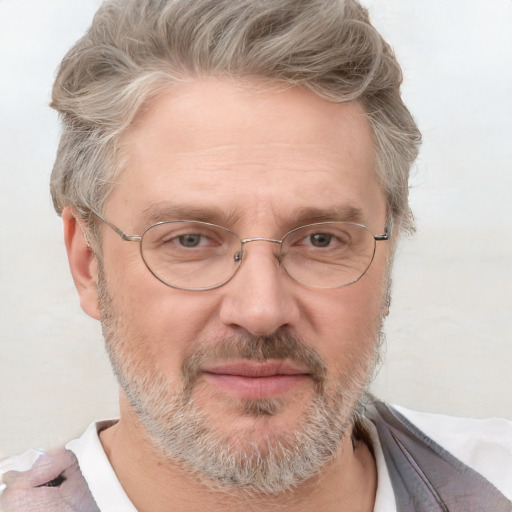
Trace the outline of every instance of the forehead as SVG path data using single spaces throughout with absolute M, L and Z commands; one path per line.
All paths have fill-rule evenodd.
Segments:
M 370 126 L 362 107 L 356 103 L 333 104 L 302 88 L 277 89 L 210 78 L 177 85 L 151 102 L 122 141 L 128 162 L 106 207 L 114 208 L 122 202 L 132 214 L 132 219 L 157 220 L 159 215 L 169 217 L 174 210 L 181 218 L 189 212 L 196 219 L 202 210 L 235 221 L 247 217 L 255 221 L 270 213 L 278 221 L 288 222 L 300 210 L 330 211 L 328 215 L 335 216 L 337 211 L 362 211 L 364 216 L 378 216 L 383 211 L 383 194 L 376 180 L 374 146 Z

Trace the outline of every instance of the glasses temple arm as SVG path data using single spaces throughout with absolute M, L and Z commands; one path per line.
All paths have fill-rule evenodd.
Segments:
M 125 241 L 133 241 L 140 242 L 141 240 L 141 236 L 129 235 L 128 235 L 121 230 L 106 219 L 101 215 L 93 211 L 90 212 L 93 214 L 99 219 L 103 222 L 115 232 Z

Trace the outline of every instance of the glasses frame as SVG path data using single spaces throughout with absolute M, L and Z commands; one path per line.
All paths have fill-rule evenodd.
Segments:
M 277 244 L 282 248 L 282 243 L 288 236 L 297 231 L 304 228 L 323 225 L 338 224 L 343 224 L 361 227 L 367 231 L 374 239 L 374 247 L 370 261 L 364 272 L 356 279 L 341 285 L 325 287 L 326 286 L 315 286 L 305 283 L 289 272 L 281 258 L 281 250 L 278 255 L 278 259 L 280 264 L 288 275 L 294 280 L 310 288 L 323 289 L 334 289 L 348 286 L 360 280 L 366 273 L 370 267 L 374 259 L 376 250 L 376 242 L 385 241 L 390 241 L 389 229 L 385 226 L 383 234 L 375 235 L 365 225 L 358 223 L 338 221 L 332 221 L 306 224 L 295 228 L 289 231 L 280 239 L 276 239 L 261 237 L 240 238 L 236 233 L 227 228 L 211 223 L 193 220 L 184 220 L 164 221 L 156 222 L 145 228 L 141 235 L 128 235 L 123 231 L 97 212 L 91 211 L 91 213 L 113 230 L 123 241 L 132 242 L 137 242 L 140 244 L 139 248 L 142 260 L 152 275 L 156 277 L 162 283 L 172 288 L 187 291 L 206 291 L 218 288 L 222 286 L 231 280 L 235 276 L 242 264 L 245 244 L 252 242 L 261 241 Z M 142 240 L 146 232 L 158 225 L 188 222 L 221 229 L 234 235 L 240 242 L 240 251 L 234 254 L 234 261 L 239 263 L 232 274 L 228 278 L 221 282 L 207 287 L 191 288 L 182 287 L 168 282 L 154 272 L 145 260 L 142 248 Z

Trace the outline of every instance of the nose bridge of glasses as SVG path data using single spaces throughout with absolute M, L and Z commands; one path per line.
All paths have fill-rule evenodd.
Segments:
M 242 259 L 244 252 L 244 248 L 246 244 L 253 242 L 267 242 L 281 246 L 282 240 L 260 237 L 253 237 L 240 240 L 241 244 L 241 250 L 235 254 L 235 261 L 240 262 Z
M 264 241 L 277 244 L 281 244 L 282 240 L 260 237 L 253 237 L 251 238 L 246 238 L 241 240 L 242 247 L 244 244 L 257 241 Z

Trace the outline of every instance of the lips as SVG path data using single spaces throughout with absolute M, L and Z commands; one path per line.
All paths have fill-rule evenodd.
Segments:
M 307 370 L 287 361 L 268 361 L 261 363 L 250 361 L 238 361 L 210 366 L 202 369 L 202 374 L 207 382 L 227 394 L 246 399 L 261 399 L 277 397 L 305 384 L 312 379 Z

